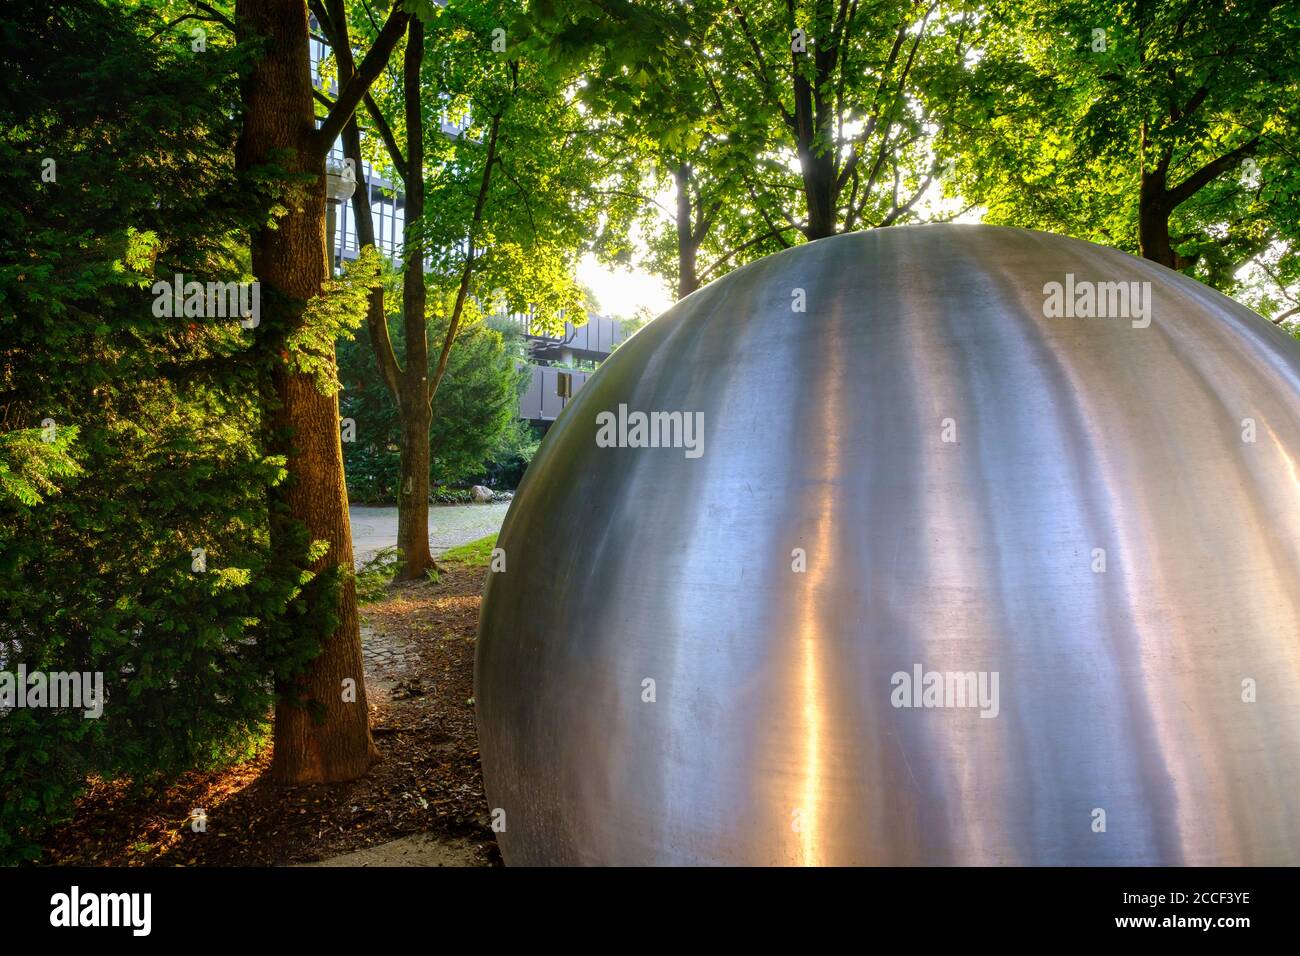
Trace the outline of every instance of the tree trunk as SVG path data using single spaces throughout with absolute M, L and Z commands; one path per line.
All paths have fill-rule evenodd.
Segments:
M 1167 187 L 1165 170 L 1161 165 L 1153 170 L 1143 169 L 1140 180 L 1138 221 L 1140 253 L 1142 257 L 1174 269 L 1178 268 L 1178 256 L 1171 243 L 1169 231 L 1169 221 L 1170 209 L 1166 200 Z
M 423 56 L 423 23 L 417 18 L 411 18 L 404 58 L 404 99 L 407 141 L 406 204 L 406 231 L 404 239 L 403 314 L 405 337 L 405 368 L 399 383 L 399 410 L 402 422 L 399 498 L 399 550 L 402 556 L 401 577 L 410 580 L 421 579 L 434 564 L 428 542 L 430 404 L 428 390 L 428 355 L 424 245 L 420 238 L 424 212 L 423 149 L 420 75 Z
M 288 784 L 350 780 L 365 773 L 376 756 L 369 726 L 352 566 L 353 557 L 341 450 L 337 394 L 322 394 L 313 377 L 281 365 L 272 376 L 278 405 L 270 413 L 271 425 L 286 443 L 288 480 L 280 490 L 292 523 L 305 525 L 311 538 L 328 542 L 329 552 L 310 566 L 318 574 L 339 565 L 345 572 L 337 609 L 338 625 L 299 679 L 278 687 L 271 779 Z M 301 0 L 237 0 L 236 15 L 241 39 L 267 38 L 266 48 L 244 86 L 245 123 L 237 148 L 237 162 L 243 170 L 275 158 L 294 173 L 310 173 L 317 181 L 291 195 L 275 229 L 261 229 L 252 236 L 252 267 L 258 281 L 265 285 L 266 324 L 281 327 L 300 322 L 305 302 L 321 292 L 326 273 L 324 158 L 311 144 L 314 129 L 306 9 Z M 273 545 L 284 548 L 288 528 L 280 521 L 272 527 Z M 332 344 L 325 358 L 334 363 Z
M 400 410 L 402 432 L 401 441 L 398 525 L 398 548 L 404 562 L 401 573 L 404 579 L 413 580 L 423 577 L 433 565 L 429 544 L 429 492 L 431 407 L 424 399 L 425 387 L 421 380 L 413 390 L 404 382 Z
M 1147 125 L 1143 122 L 1140 133 L 1140 147 L 1139 158 L 1140 170 L 1138 220 L 1139 251 L 1142 257 L 1174 269 L 1178 268 L 1178 258 L 1171 244 L 1168 224 L 1173 205 L 1169 202 L 1168 169 L 1173 155 L 1168 148 L 1153 156 Z
M 836 201 L 834 157 L 831 151 L 825 147 L 824 142 L 819 144 L 814 92 L 806 79 L 796 72 L 794 79 L 797 153 L 799 160 L 807 207 L 808 223 L 804 233 L 809 242 L 834 235 L 836 230 Z
M 814 156 L 811 149 L 801 147 L 799 152 L 808 211 L 808 224 L 805 234 L 809 242 L 836 234 L 836 216 L 833 168 L 829 156 Z
M 689 164 L 681 163 L 673 170 L 677 190 L 676 225 L 679 266 L 679 274 L 677 298 L 682 299 L 697 289 L 699 285 L 696 266 L 697 244 L 694 235 L 692 204 L 690 190 L 691 169 Z
M 382 287 L 372 291 L 368 305 L 367 323 L 379 371 L 398 408 L 401 431 L 398 495 L 398 549 L 401 556 L 401 579 L 421 579 L 434 564 L 428 542 L 429 461 L 428 435 L 431 422 L 429 397 L 424 250 L 418 232 L 424 208 L 422 112 L 420 78 L 424 43 L 423 22 L 414 17 L 407 26 L 408 41 L 404 56 L 404 103 L 407 126 L 407 156 L 403 158 L 391 136 L 385 137 L 391 160 L 400 170 L 405 187 L 406 219 L 403 253 L 403 319 L 406 342 L 404 369 L 398 364 L 389 335 Z M 366 190 L 360 187 L 352 196 L 360 246 L 374 245 L 374 229 Z M 343 128 L 344 154 L 353 159 L 359 171 L 362 167 L 359 129 L 355 117 Z M 342 6 L 336 3 L 330 40 L 335 49 L 347 47 Z M 346 81 L 355 70 L 350 53 L 339 57 L 341 78 Z
M 838 192 L 835 166 L 836 158 L 832 145 L 833 109 L 826 99 L 826 90 L 837 53 L 825 40 L 814 44 L 812 52 L 792 52 L 792 71 L 796 149 L 799 160 L 807 207 L 808 219 L 805 235 L 810 242 L 836 234 Z M 817 3 L 816 22 L 830 25 L 829 4 Z M 800 68 L 812 57 L 816 82 L 811 82 Z
M 398 370 L 395 360 L 385 361 L 385 356 L 392 356 L 391 342 L 388 332 L 384 288 L 382 284 L 370 290 L 367 306 L 367 328 L 382 378 L 394 401 L 398 399 L 397 380 Z M 352 196 L 352 205 L 356 226 L 359 250 L 376 246 L 374 227 L 367 183 L 360 181 Z M 359 177 L 363 166 L 359 130 L 355 117 L 345 128 L 342 136 L 345 157 L 352 160 Z

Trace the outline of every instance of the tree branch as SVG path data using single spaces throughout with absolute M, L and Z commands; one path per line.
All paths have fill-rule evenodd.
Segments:
M 220 23 L 228 29 L 232 34 L 236 32 L 236 27 L 234 22 L 219 11 L 205 2 L 196 2 L 195 6 L 201 10 L 209 14 L 213 21 Z
M 371 95 L 368 91 L 363 98 L 368 114 L 371 118 L 390 156 L 391 161 L 400 176 L 405 183 L 406 164 L 391 127 Z
M 843 189 L 850 176 L 854 175 L 867 141 L 876 129 L 882 107 L 881 98 L 887 84 L 888 77 L 896 62 L 905 38 L 905 28 L 900 28 L 896 34 L 895 39 L 883 68 L 872 102 L 872 113 L 868 118 L 861 133 L 857 138 L 856 145 L 860 147 L 852 150 L 841 171 L 836 184 L 837 192 Z
M 228 26 L 233 31 L 233 26 L 230 21 L 223 18 L 219 19 L 212 17 L 207 17 L 196 14 L 185 14 L 174 19 L 167 23 L 149 37 L 150 41 L 156 39 L 168 30 L 177 25 L 188 20 L 192 20 L 200 22 L 217 23 Z
M 751 70 L 759 82 L 763 94 L 779 111 L 788 126 L 794 129 L 795 117 L 773 93 L 774 85 L 769 76 L 769 71 L 760 45 L 750 29 L 748 20 L 738 4 L 733 4 L 731 8 L 754 55 L 757 66 L 751 66 Z
M 1164 208 L 1171 210 L 1190 198 L 1203 187 L 1255 151 L 1261 140 L 1257 135 L 1233 150 L 1207 163 L 1189 176 L 1177 186 L 1167 190 L 1164 197 Z
M 894 206 L 890 213 L 878 224 L 882 227 L 888 227 L 910 211 L 918 200 L 928 189 L 933 180 L 933 171 L 927 175 L 911 198 L 905 203 L 901 207 L 897 205 L 897 165 L 896 167 L 895 196 Z
M 379 285 L 369 291 L 366 317 L 367 329 L 382 380 L 396 402 L 399 398 L 399 379 L 403 371 L 396 357 L 388 327 L 383 286 Z M 341 78 L 350 80 L 354 67 L 345 12 L 339 0 L 330 0 L 334 16 L 329 15 L 319 0 L 311 0 L 310 6 L 336 55 Z M 376 246 L 368 183 L 358 183 L 351 197 L 359 247 Z M 352 160 L 355 171 L 359 177 L 362 167 L 359 125 L 354 112 L 342 130 L 344 157 Z
M 314 132 L 311 146 L 320 155 L 327 153 L 371 85 L 385 66 L 392 51 L 405 32 L 409 16 L 395 7 L 367 54 L 340 91 L 334 106 L 319 129 Z
M 380 285 L 371 290 L 368 299 L 366 319 L 368 333 L 381 376 L 390 394 L 396 402 L 399 398 L 399 379 L 403 371 L 395 354 L 387 323 L 384 288 Z M 376 246 L 373 222 L 368 192 L 368 183 L 360 182 L 351 199 L 355 219 L 359 247 Z M 360 133 L 355 115 L 345 127 L 342 136 L 345 157 L 352 159 L 359 172 L 361 165 Z
M 351 49 L 345 9 L 341 0 L 329 0 L 329 11 L 320 0 L 310 0 L 309 6 L 317 18 L 339 65 L 340 78 L 350 78 L 354 75 L 356 68 Z M 366 108 L 387 150 L 398 176 L 405 182 L 406 164 L 389 123 L 374 100 L 368 89 L 363 97 Z M 331 108 L 336 103 L 317 91 L 317 98 Z M 358 158 L 358 172 L 360 167 Z
M 493 118 L 488 144 L 486 160 L 470 226 L 466 257 L 451 320 L 445 337 L 434 374 L 429 384 L 427 400 L 431 405 L 445 373 L 451 349 L 457 335 L 473 270 L 475 255 L 475 234 L 480 223 L 490 186 L 492 169 L 496 162 L 496 152 L 502 115 L 498 113 Z
M 786 225 L 765 233 L 745 242 L 718 259 L 698 276 L 698 280 L 702 285 L 706 278 L 739 253 L 769 238 L 776 238 L 782 241 L 782 244 L 788 248 L 788 243 L 784 243 L 781 234 L 797 227 L 793 225 Z
M 333 21 L 331 17 L 320 0 L 309 0 L 308 7 L 311 13 L 315 16 L 323 34 L 331 47 L 335 46 L 337 38 Z M 346 29 L 346 22 L 343 27 Z

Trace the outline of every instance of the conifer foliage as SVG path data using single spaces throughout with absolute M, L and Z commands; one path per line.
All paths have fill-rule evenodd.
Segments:
M 275 678 L 294 672 L 315 652 L 314 630 L 302 592 L 308 541 L 271 553 L 269 489 L 284 478 L 283 461 L 271 456 L 262 414 L 270 359 L 283 347 L 255 316 L 214 309 L 206 283 L 250 283 L 247 232 L 271 215 L 284 183 L 265 169 L 242 177 L 235 168 L 240 76 L 250 55 L 182 23 L 169 30 L 94 0 L 10 0 L 0 19 L 0 363 L 0 672 L 80 675 L 85 687 L 102 680 L 102 714 L 86 717 L 87 708 L 10 706 L 0 716 L 0 862 L 33 857 L 41 827 L 66 812 L 88 774 L 129 775 L 138 782 L 228 756 L 246 747 L 270 712 Z M 36 692 L 30 679 L 0 704 Z

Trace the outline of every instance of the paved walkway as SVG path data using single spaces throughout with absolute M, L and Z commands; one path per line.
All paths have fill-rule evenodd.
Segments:
M 320 861 L 301 865 L 315 867 L 457 867 L 484 866 L 485 862 L 476 847 L 468 841 L 442 837 L 427 833 L 421 833 Z
M 447 505 L 431 505 L 429 511 L 429 538 L 431 550 L 435 558 L 447 549 L 471 542 L 499 530 L 509 507 L 509 502 L 485 504 Z M 395 547 L 397 542 L 398 512 L 396 507 L 354 506 L 349 507 L 355 563 L 360 566 L 382 548 Z

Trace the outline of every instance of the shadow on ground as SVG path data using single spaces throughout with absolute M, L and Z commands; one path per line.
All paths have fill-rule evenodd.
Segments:
M 331 865 L 494 865 L 500 862 L 483 795 L 472 700 L 474 651 L 484 568 L 448 564 L 438 584 L 422 581 L 392 585 L 382 600 L 363 609 L 367 688 L 376 743 L 383 758 L 366 777 L 349 783 L 285 788 L 269 782 L 270 746 L 246 762 L 219 772 L 193 772 L 166 788 L 132 794 L 122 782 L 96 782 L 86 794 L 71 821 L 55 830 L 47 841 L 47 862 L 64 865 L 282 865 L 326 862 Z M 194 832 L 190 822 L 199 808 L 206 814 L 206 832 Z

